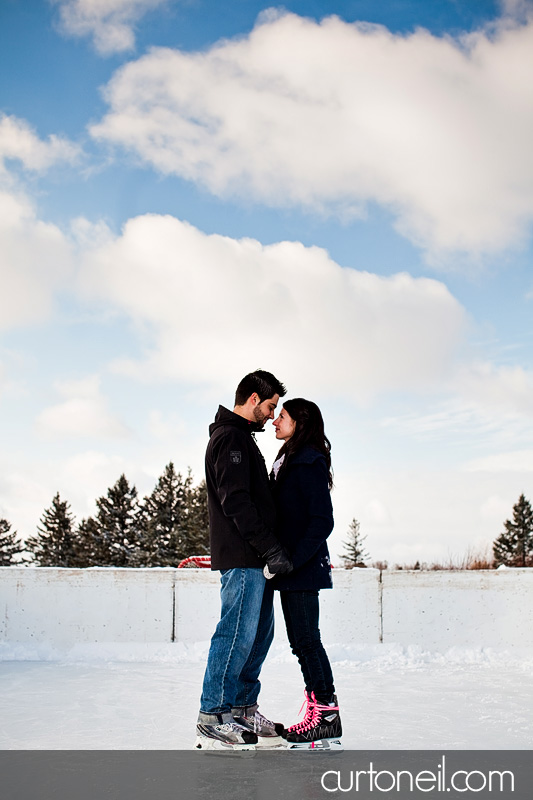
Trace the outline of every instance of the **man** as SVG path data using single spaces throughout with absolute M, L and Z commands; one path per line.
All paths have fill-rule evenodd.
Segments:
M 284 727 L 267 719 L 258 712 L 257 702 L 260 686 L 259 673 L 273 638 L 273 590 L 267 584 L 262 570 L 266 564 L 271 573 L 286 573 L 292 571 L 292 563 L 274 535 L 275 511 L 265 462 L 253 436 L 273 417 L 279 398 L 287 392 L 282 383 L 269 372 L 258 370 L 244 377 L 237 387 L 233 412 L 221 406 L 210 429 L 210 438 L 206 453 L 206 479 L 208 498 L 212 569 L 221 570 L 221 617 L 212 638 L 204 680 L 197 729 L 196 747 L 200 749 L 247 749 L 258 744 L 272 746 L 279 742 Z

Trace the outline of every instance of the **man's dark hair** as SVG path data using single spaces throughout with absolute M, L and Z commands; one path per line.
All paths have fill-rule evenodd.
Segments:
M 259 369 L 243 377 L 237 388 L 235 396 L 235 406 L 243 406 L 253 393 L 257 393 L 261 402 L 272 397 L 277 394 L 282 398 L 286 393 L 286 388 L 272 373 Z

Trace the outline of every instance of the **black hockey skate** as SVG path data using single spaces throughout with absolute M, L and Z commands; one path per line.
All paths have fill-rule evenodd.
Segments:
M 232 709 L 233 718 L 236 723 L 257 735 L 257 748 L 263 748 L 280 747 L 283 743 L 282 736 L 285 730 L 283 724 L 270 721 L 259 712 L 257 703 L 250 706 L 237 707 Z
M 200 711 L 196 728 L 197 735 L 194 748 L 202 750 L 255 750 L 258 739 L 256 734 L 241 725 L 237 724 L 230 713 L 222 714 L 208 714 Z
M 326 704 L 319 703 L 312 692 L 311 697 L 307 696 L 307 708 L 304 720 L 300 723 L 288 729 L 285 736 L 287 749 L 294 750 L 340 751 L 343 749 L 340 739 L 342 735 L 342 728 L 336 694 L 330 703 Z

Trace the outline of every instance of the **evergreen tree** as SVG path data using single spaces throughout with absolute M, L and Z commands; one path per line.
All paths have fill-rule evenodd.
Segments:
M 16 532 L 11 531 L 11 525 L 6 519 L 0 518 L 0 567 L 10 566 L 19 563 L 25 563 L 22 559 L 16 560 L 16 556 L 20 555 L 25 550 L 24 546 L 17 536 Z
M 174 465 L 170 461 L 151 495 L 145 498 L 140 514 L 138 547 L 135 556 L 135 566 L 177 566 L 182 559 L 194 554 L 204 554 L 208 552 L 208 543 L 206 546 L 207 524 L 207 496 L 204 482 L 197 487 L 193 487 L 193 479 L 190 468 L 185 479 L 175 471 Z
M 51 507 L 45 511 L 40 521 L 41 525 L 37 527 L 38 535 L 27 539 L 27 549 L 32 552 L 35 560 L 42 567 L 72 567 L 74 559 L 74 540 L 73 527 L 74 519 L 71 513 L 69 503 L 61 500 L 58 492 L 53 499 Z
M 191 487 L 187 495 L 186 535 L 185 539 L 187 551 L 183 557 L 194 555 L 207 555 L 210 551 L 208 510 L 206 481 L 202 480 L 196 487 Z
M 361 536 L 360 529 L 360 523 L 354 518 L 350 524 L 348 530 L 348 539 L 343 543 L 344 547 L 344 553 L 340 556 L 344 562 L 345 568 L 362 567 L 366 566 L 364 563 L 369 557 L 364 548 L 364 543 L 366 536 Z
M 107 495 L 96 500 L 97 508 L 96 522 L 98 527 L 98 540 L 100 544 L 98 555 L 102 566 L 128 566 L 138 546 L 138 533 L 137 521 L 138 512 L 137 491 L 135 486 L 130 486 L 123 473 L 114 486 L 107 490 Z
M 145 497 L 140 512 L 138 528 L 139 532 L 135 557 L 135 564 L 139 566 L 174 566 L 182 559 L 181 553 L 183 549 L 183 521 L 186 514 L 186 497 L 191 480 L 190 476 L 184 481 L 180 473 L 176 473 L 174 465 L 171 461 L 166 467 L 151 495 Z
M 97 520 L 92 517 L 81 520 L 76 531 L 74 539 L 74 543 L 73 566 L 77 568 L 83 568 L 108 565 L 112 562 L 112 553 L 109 539 L 103 532 Z
M 180 492 L 180 500 L 178 508 L 178 513 L 169 540 L 170 566 L 177 566 L 181 560 L 193 554 L 191 548 L 190 515 L 193 499 L 194 490 L 192 473 L 189 467 L 187 475 L 184 479 L 179 472 L 178 477 Z
M 533 510 L 529 501 L 521 494 L 518 501 L 513 507 L 513 521 L 508 520 L 504 523 L 505 531 L 494 541 L 493 548 L 494 559 L 496 566 L 501 564 L 518 567 L 533 566 Z
M 137 566 L 175 566 L 186 557 L 197 554 L 205 554 L 209 553 L 207 506 L 207 492 L 204 480 L 195 488 L 190 468 L 186 477 L 176 472 L 174 465 L 170 461 L 151 495 L 145 497 L 140 511 L 138 528 L 139 532 L 136 551 L 131 560 L 131 564 Z

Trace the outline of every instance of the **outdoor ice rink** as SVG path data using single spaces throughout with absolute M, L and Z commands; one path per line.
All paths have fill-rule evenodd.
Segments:
M 0 649 L 0 749 L 189 749 L 192 745 L 208 642 L 191 645 L 79 645 L 63 655 L 43 645 L 34 649 L 17 645 L 3 645 Z M 329 645 L 344 726 L 343 744 L 348 749 L 533 749 L 533 652 L 529 650 L 507 652 L 487 649 L 457 649 L 441 654 L 395 645 L 348 647 Z M 288 725 L 296 722 L 303 697 L 299 667 L 286 647 L 275 644 L 262 671 L 261 712 Z

